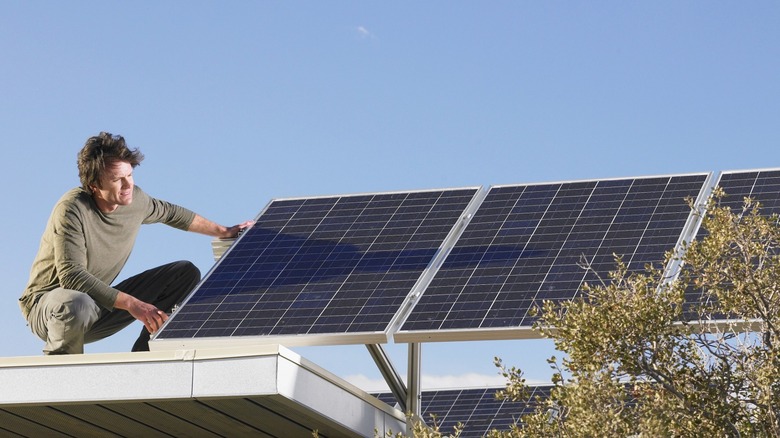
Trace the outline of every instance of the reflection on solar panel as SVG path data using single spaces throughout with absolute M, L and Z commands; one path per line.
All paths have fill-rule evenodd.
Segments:
M 510 426 L 517 423 L 521 415 L 532 412 L 535 398 L 539 397 L 543 399 L 549 396 L 550 386 L 529 387 L 530 393 L 529 402 L 518 402 L 496 399 L 495 393 L 504 387 L 462 389 L 427 391 L 422 391 L 421 406 L 422 416 L 428 426 L 432 425 L 431 414 L 435 414 L 441 432 L 445 434 L 452 433 L 454 426 L 460 422 L 465 425 L 460 437 L 464 438 L 477 437 L 482 437 L 492 430 L 509 430 Z M 379 399 L 390 405 L 395 405 L 395 400 L 390 392 L 376 395 Z
M 169 320 L 156 339 L 166 339 L 348 333 L 383 332 L 468 206 L 478 188 L 278 200 L 272 201 L 257 219 L 255 226 L 246 232 L 217 264 L 179 310 Z
M 690 215 L 685 197 L 698 198 L 708 174 L 689 175 L 518 186 L 498 186 L 491 189 L 423 295 L 395 337 L 395 341 L 457 340 L 533 336 L 527 331 L 533 320 L 527 311 L 543 300 L 559 301 L 574 298 L 584 281 L 593 281 L 597 278 L 577 265 L 584 260 L 600 275 L 604 276 L 614 268 L 613 254 L 621 255 L 631 271 L 642 269 L 646 263 L 662 263 L 664 254 L 678 243 Z M 505 329 L 525 327 L 525 334 L 509 332 Z

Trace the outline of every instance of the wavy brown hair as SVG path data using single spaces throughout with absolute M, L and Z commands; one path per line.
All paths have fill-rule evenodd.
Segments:
M 100 177 L 105 168 L 110 164 L 116 161 L 124 161 L 129 163 L 134 168 L 139 165 L 145 156 L 137 149 L 130 149 L 126 144 L 125 140 L 122 136 L 113 134 L 106 132 L 101 133 L 88 139 L 78 155 L 78 165 L 79 177 L 83 188 L 91 193 L 92 191 L 90 187 L 99 185 Z

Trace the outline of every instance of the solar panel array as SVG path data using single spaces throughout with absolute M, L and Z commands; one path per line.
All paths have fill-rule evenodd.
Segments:
M 530 388 L 530 396 L 527 402 L 518 402 L 500 399 L 496 399 L 495 394 L 501 387 L 437 390 L 423 391 L 421 395 L 421 407 L 422 417 L 429 426 L 433 425 L 431 415 L 436 415 L 436 423 L 443 434 L 450 434 L 458 423 L 462 423 L 464 427 L 460 437 L 467 438 L 484 436 L 492 430 L 509 430 L 510 426 L 517 423 L 521 416 L 533 411 L 536 397 L 543 399 L 548 397 L 551 386 L 536 386 Z M 376 394 L 379 399 L 390 405 L 395 405 L 395 399 L 391 393 Z
M 396 341 L 426 341 L 444 337 L 448 340 L 471 339 L 477 331 L 479 336 L 509 328 L 530 326 L 535 319 L 529 315 L 529 309 L 545 300 L 558 301 L 574 298 L 584 282 L 597 280 L 596 273 L 604 278 L 615 268 L 614 254 L 620 255 L 632 271 L 643 269 L 645 264 L 661 262 L 665 253 L 676 245 L 690 216 L 690 209 L 685 202 L 686 197 L 697 198 L 707 178 L 706 174 L 676 176 L 532 185 L 503 186 L 492 188 L 397 335 Z M 578 265 L 583 261 L 593 269 L 589 271 Z
M 255 225 L 240 237 L 182 306 L 170 319 L 155 339 L 302 335 L 306 334 L 383 332 L 424 271 L 439 252 L 443 243 L 477 192 L 477 188 L 279 200 L 272 201 L 257 219 Z
M 693 238 L 695 222 L 684 199 L 706 196 L 712 185 L 709 173 L 667 176 L 519 185 L 495 186 L 485 192 L 472 188 L 273 200 L 257 218 L 256 225 L 238 239 L 153 340 L 252 339 L 256 342 L 278 342 L 277 337 L 288 339 L 317 338 L 304 346 L 334 342 L 321 340 L 329 336 L 355 336 L 341 343 L 361 343 L 372 333 L 371 344 L 393 337 L 396 342 L 522 338 L 534 321 L 528 310 L 545 300 L 560 301 L 576 297 L 585 282 L 597 281 L 614 268 L 614 254 L 621 256 L 631 271 L 642 270 L 645 264 L 662 262 L 665 252 L 674 248 L 681 240 Z M 423 419 L 435 413 L 441 431 L 448 434 L 459 421 L 466 425 L 462 437 L 483 436 L 493 429 L 506 430 L 531 408 L 528 404 L 495 399 L 496 388 L 423 391 L 421 401 Z M 780 213 L 780 169 L 721 173 L 718 183 L 729 196 L 720 203 L 739 209 L 745 196 L 761 201 L 765 214 Z M 550 386 L 536 387 L 532 396 L 548 397 Z M 382 400 L 395 405 L 392 393 L 376 395 Z M 692 295 L 686 297 L 691 304 L 698 298 Z
M 404 323 L 394 336 L 396 341 L 458 340 L 506 337 L 507 330 L 528 329 L 534 321 L 527 312 L 543 300 L 561 301 L 575 297 L 584 282 L 606 275 L 614 266 L 614 254 L 621 255 L 631 270 L 642 269 L 646 263 L 657 263 L 679 240 L 691 213 L 684 199 L 700 195 L 708 174 L 684 175 L 490 187 L 488 193 L 478 196 L 475 188 L 273 200 L 256 219 L 256 225 L 240 237 L 158 334 L 154 340 L 383 333 L 386 340 L 390 322 Z M 458 235 L 456 225 L 469 215 L 468 226 Z M 436 257 L 448 253 L 441 266 L 431 266 Z M 421 296 L 410 293 L 417 286 Z M 584 261 L 592 270 L 581 268 Z

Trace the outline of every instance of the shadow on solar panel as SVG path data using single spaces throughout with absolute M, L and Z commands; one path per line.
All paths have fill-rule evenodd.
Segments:
M 435 257 L 477 193 L 477 188 L 280 200 L 272 201 L 257 219 L 255 226 L 240 237 L 162 330 L 159 339 L 226 337 L 290 336 L 320 334 L 370 334 L 354 339 L 354 343 L 387 342 L 386 328 Z

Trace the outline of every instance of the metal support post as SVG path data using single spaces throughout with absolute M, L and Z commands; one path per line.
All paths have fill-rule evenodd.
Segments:
M 381 345 L 375 344 L 367 344 L 366 346 L 373 359 L 380 371 L 388 386 L 395 397 L 402 411 L 407 413 L 407 401 L 408 397 L 407 393 L 407 389 L 402 379 L 393 366 L 389 358 Z
M 408 409 L 407 412 L 411 414 L 409 421 L 425 420 L 421 416 L 421 343 L 410 343 L 408 353 L 408 376 L 407 405 Z M 408 424 L 409 431 L 411 424 Z

